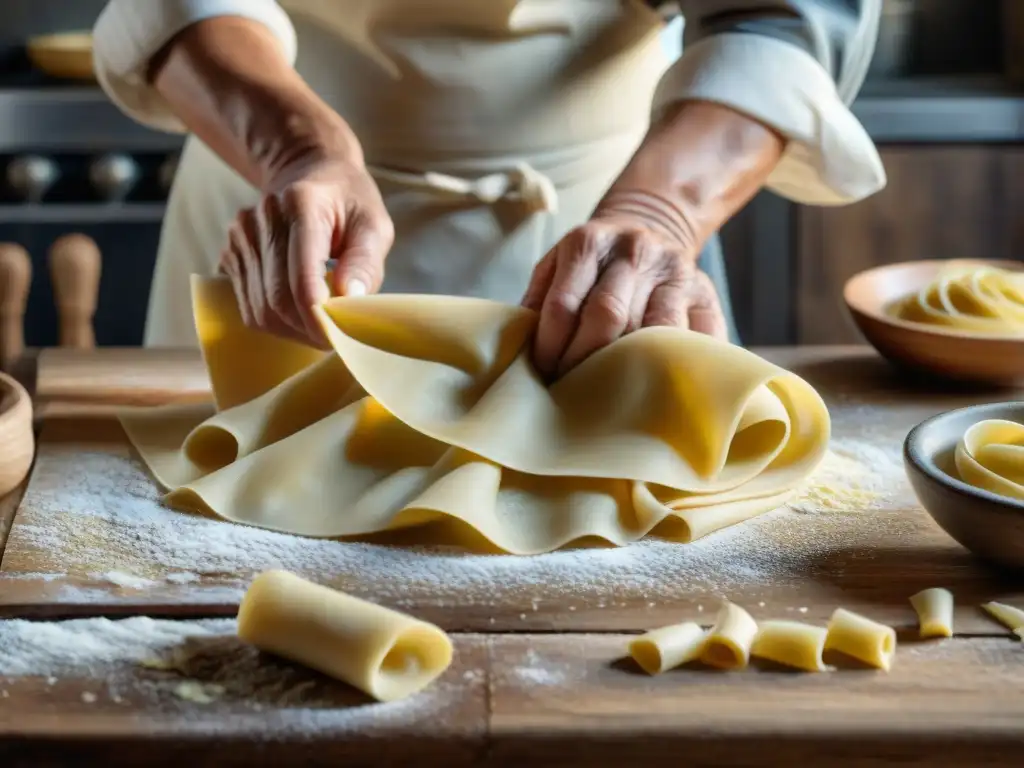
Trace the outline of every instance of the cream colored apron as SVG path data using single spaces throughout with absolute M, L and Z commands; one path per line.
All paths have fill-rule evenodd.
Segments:
M 396 242 L 387 259 L 383 291 L 479 296 L 515 304 L 520 300 L 537 260 L 567 231 L 585 221 L 646 132 L 653 91 L 668 62 L 659 40 L 661 18 L 636 0 L 293 0 L 281 3 L 294 19 L 300 45 L 296 66 L 313 88 L 353 126 L 396 228 Z M 256 203 L 258 193 L 194 137 L 187 143 L 169 201 L 152 289 L 146 332 L 147 346 L 194 346 L 196 342 L 189 303 L 189 274 L 213 274 L 230 223 L 239 209 Z

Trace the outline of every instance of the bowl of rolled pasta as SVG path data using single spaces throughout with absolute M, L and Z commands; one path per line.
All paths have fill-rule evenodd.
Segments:
M 1007 402 L 966 407 L 931 417 L 911 430 L 904 443 L 904 463 L 907 474 L 919 502 L 940 527 L 961 545 L 991 563 L 1005 568 L 1024 569 L 1024 402 Z
M 900 367 L 949 379 L 993 385 L 1010 385 L 1024 382 L 1024 264 L 1011 261 L 989 261 L 960 259 L 905 262 L 874 268 L 855 275 L 844 286 L 844 301 L 861 334 L 881 355 Z

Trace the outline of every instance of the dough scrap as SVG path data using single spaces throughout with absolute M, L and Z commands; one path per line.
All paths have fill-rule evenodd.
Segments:
M 641 668 L 650 675 L 655 675 L 698 659 L 704 647 L 706 632 L 699 624 L 692 622 L 685 622 L 652 630 L 631 641 L 629 645 L 629 653 Z
M 986 335 L 1024 335 L 1024 273 L 1011 271 L 989 266 L 965 266 L 954 263 L 918 292 L 896 302 L 891 311 L 893 315 L 902 320 Z
M 724 602 L 718 613 L 714 626 L 710 629 L 704 643 L 700 658 L 708 666 L 727 670 L 744 668 L 749 664 L 750 650 L 758 630 L 758 625 L 749 613 L 734 603 Z
M 827 629 L 800 622 L 784 620 L 770 620 L 761 623 L 750 648 L 750 655 L 778 663 L 799 670 L 815 672 L 825 671 L 827 668 L 822 659 L 826 641 Z
M 1006 497 L 1024 500 L 1024 425 L 1008 420 L 993 419 L 979 422 L 968 428 L 955 450 L 954 460 L 957 471 L 963 481 L 978 488 Z
M 1007 604 L 992 601 L 984 604 L 981 607 L 994 618 L 1008 628 L 1020 639 L 1024 640 L 1024 610 Z
M 433 296 L 391 295 L 331 299 L 316 312 L 334 350 L 328 354 L 245 328 L 228 281 L 193 277 L 193 300 L 198 334 L 217 404 L 135 409 L 120 414 L 126 433 L 175 508 L 310 537 L 352 537 L 428 523 L 463 523 L 506 553 L 543 553 L 591 536 L 622 546 L 652 532 L 687 542 L 776 508 L 790 498 L 824 457 L 830 433 L 829 415 L 821 398 L 807 382 L 741 348 L 675 328 L 647 328 L 631 334 L 595 354 L 555 384 L 545 387 L 528 360 L 537 315 L 529 310 L 479 299 Z
M 942 588 L 928 588 L 917 593 L 908 599 L 918 616 L 920 638 L 940 637 L 951 637 L 953 633 L 954 603 L 953 595 L 949 590 Z
M 256 577 L 243 597 L 238 614 L 238 636 L 261 650 L 287 658 L 354 686 L 382 702 L 404 698 L 426 687 L 449 667 L 454 648 L 447 634 L 434 625 L 311 582 L 285 571 L 267 571 Z
M 835 650 L 869 665 L 889 672 L 896 651 L 897 639 L 894 629 L 848 610 L 837 607 L 828 623 L 825 650 Z

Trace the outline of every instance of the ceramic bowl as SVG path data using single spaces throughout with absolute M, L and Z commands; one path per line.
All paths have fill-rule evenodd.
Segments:
M 846 283 L 843 294 L 846 305 L 862 335 L 881 355 L 900 367 L 949 379 L 991 385 L 1008 386 L 1024 382 L 1024 338 L 987 336 L 900 320 L 890 315 L 887 310 L 894 302 L 919 290 L 935 278 L 941 269 L 953 266 L 993 266 L 1015 271 L 1024 271 L 1024 264 L 1009 261 L 949 260 L 928 260 L 894 264 L 875 268 L 857 274 Z
M 926 420 L 910 431 L 904 443 L 904 463 L 906 472 L 919 502 L 941 528 L 960 544 L 984 560 L 1003 568 L 1024 569 L 1024 502 L 998 495 L 969 485 L 958 478 L 954 462 L 954 450 L 967 429 L 979 421 L 990 419 L 1003 419 L 1024 423 L 1024 402 L 1007 402 L 966 407 L 940 414 Z
M 93 38 L 90 32 L 69 32 L 33 37 L 26 43 L 26 52 L 34 67 L 52 77 L 66 79 L 85 80 L 90 81 L 95 80 L 93 60 Z
M 31 466 L 34 454 L 34 442 L 32 405 L 30 397 L 24 387 L 8 375 L 0 373 L 0 498 L 13 490 L 24 480 Z

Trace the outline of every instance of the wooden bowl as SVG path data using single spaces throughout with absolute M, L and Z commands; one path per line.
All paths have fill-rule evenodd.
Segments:
M 95 81 L 93 59 L 93 38 L 90 32 L 68 32 L 34 37 L 29 39 L 26 44 L 27 55 L 34 66 L 47 75 L 57 78 Z
M 954 380 L 994 385 L 1014 385 L 1024 381 L 1024 336 L 993 336 L 900 320 L 888 313 L 889 307 L 896 301 L 918 291 L 934 279 L 941 270 L 953 266 L 977 267 L 992 266 L 1013 271 L 1024 271 L 1024 265 L 1014 261 L 948 260 L 927 260 L 888 265 L 861 272 L 846 282 L 843 293 L 845 303 L 861 333 L 880 354 L 896 365 Z
M 13 490 L 26 478 L 34 456 L 34 442 L 32 404 L 29 395 L 22 385 L 6 374 L 0 373 L 0 498 Z
M 1024 423 L 1024 402 L 1008 402 L 967 407 L 940 414 L 928 419 L 912 429 L 905 440 L 903 453 L 905 470 L 919 502 L 940 527 L 960 544 L 979 557 L 994 565 L 1009 569 L 1024 569 L 1024 502 L 992 493 L 970 485 L 959 479 L 954 462 L 955 448 L 968 428 L 979 421 L 990 419 L 1003 419 Z

